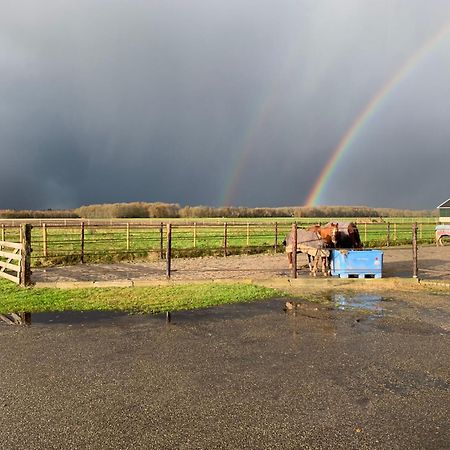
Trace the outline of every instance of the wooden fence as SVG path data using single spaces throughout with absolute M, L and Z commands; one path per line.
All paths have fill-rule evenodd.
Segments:
M 33 261 L 34 265 L 85 262 L 107 262 L 116 259 L 132 259 L 145 257 L 164 258 L 167 229 L 166 224 L 139 224 L 132 222 L 110 225 L 90 225 L 83 223 L 73 225 L 45 224 L 33 228 Z M 199 223 L 181 224 L 174 222 L 172 228 L 173 256 L 228 255 L 242 253 L 256 253 L 266 251 L 282 251 L 281 243 L 290 229 L 292 223 L 259 223 L 251 222 L 212 224 Z M 362 241 L 366 247 L 380 247 L 411 243 L 411 225 L 394 223 L 376 224 L 358 223 Z M 418 239 L 420 243 L 434 243 L 434 224 L 418 224 Z M 2 226 L 2 234 L 8 236 L 7 242 L 20 242 L 19 229 L 13 226 Z M 307 224 L 298 223 L 299 228 Z
M 33 250 L 31 261 L 34 266 L 65 264 L 75 264 L 81 262 L 113 262 L 122 260 L 147 259 L 166 259 L 169 228 L 166 223 L 128 221 L 130 222 L 98 223 L 76 222 L 65 225 L 55 222 L 35 224 L 32 232 Z M 283 252 L 282 240 L 289 233 L 293 220 L 274 222 L 269 221 L 208 223 L 204 222 L 181 223 L 177 221 L 171 223 L 170 231 L 171 257 L 222 256 L 271 252 Z M 412 245 L 411 223 L 386 222 L 382 223 L 361 222 L 357 224 L 364 247 L 380 248 L 399 245 Z M 1 240 L 13 243 L 22 242 L 22 225 L 1 224 Z M 417 239 L 420 244 L 435 243 L 435 223 L 424 222 L 417 225 Z M 297 227 L 306 228 L 310 223 L 297 221 Z
M 0 241 L 0 277 L 6 279 L 22 286 L 26 286 L 30 284 L 31 272 L 30 268 L 31 266 L 31 225 L 25 224 L 20 227 L 19 232 L 20 242 L 12 242 L 4 240 L 4 230 L 2 230 L 2 238 Z
M 0 277 L 7 279 L 16 283 L 20 285 L 20 279 L 22 259 L 22 244 L 4 241 L 0 241 Z
M 29 224 L 22 224 L 19 229 L 19 242 L 12 242 L 5 240 L 5 230 L 3 226 L 0 243 L 0 278 L 3 278 L 25 287 L 31 285 L 31 234 L 32 226 Z M 28 312 L 14 312 L 7 314 L 0 314 L 0 320 L 11 325 L 29 325 L 31 322 L 31 314 Z
M 277 252 L 285 250 L 280 244 L 283 238 L 290 230 L 299 227 L 297 223 L 288 226 L 284 223 L 246 223 L 232 224 L 225 222 L 221 226 L 208 224 L 179 224 L 139 225 L 132 223 L 118 224 L 106 228 L 101 225 L 86 226 L 83 222 L 75 226 L 48 225 L 44 223 L 39 227 L 34 227 L 33 244 L 37 249 L 35 257 L 39 264 L 43 260 L 51 265 L 52 259 L 67 256 L 71 260 L 63 262 L 82 262 L 93 255 L 108 256 L 108 250 L 118 255 L 145 257 L 151 255 L 156 259 L 166 259 L 166 275 L 170 278 L 172 257 L 184 256 L 183 251 L 191 251 L 199 247 L 206 252 L 214 251 L 216 255 L 227 256 L 236 252 L 243 253 Z M 29 224 L 24 224 L 19 227 L 1 227 L 0 254 L 0 276 L 23 286 L 31 285 L 31 243 L 33 227 Z M 408 224 L 384 223 L 375 225 L 359 224 L 363 240 L 367 239 L 366 234 L 370 232 L 382 248 L 397 243 L 412 245 L 413 251 L 413 276 L 417 278 L 417 248 L 419 241 L 430 243 L 434 238 L 434 224 L 412 224 Z M 67 250 L 60 249 L 62 244 L 68 245 Z M 294 268 L 293 277 L 297 276 Z

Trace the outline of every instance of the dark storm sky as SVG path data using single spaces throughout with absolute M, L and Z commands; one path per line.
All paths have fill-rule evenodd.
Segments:
M 120 0 L 0 0 L 0 208 L 68 208 L 90 203 L 130 201 L 159 201 L 220 206 L 226 197 L 236 206 L 275 206 L 303 204 L 320 173 L 344 134 L 378 90 L 399 71 L 405 62 L 450 21 L 449 0 Z M 329 181 L 320 200 L 322 204 L 354 204 L 406 208 L 432 208 L 450 196 L 450 33 L 442 37 L 389 93 L 359 133 Z

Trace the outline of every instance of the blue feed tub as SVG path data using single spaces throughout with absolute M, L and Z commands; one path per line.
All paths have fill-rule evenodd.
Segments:
M 382 278 L 383 252 L 379 250 L 346 250 L 332 249 L 331 254 L 331 275 L 334 276 L 344 278 Z

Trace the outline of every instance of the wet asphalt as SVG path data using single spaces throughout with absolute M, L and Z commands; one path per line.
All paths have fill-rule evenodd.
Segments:
M 450 301 L 448 296 L 435 296 L 411 303 L 407 299 L 335 294 L 327 304 L 313 304 L 297 299 L 293 310 L 284 311 L 285 299 L 175 313 L 168 325 L 164 316 L 132 316 L 111 313 L 55 315 L 33 315 L 31 327 L 0 326 L 0 449 L 398 449 L 450 449 Z

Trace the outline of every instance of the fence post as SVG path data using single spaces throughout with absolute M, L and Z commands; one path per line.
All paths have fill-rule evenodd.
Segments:
M 7 240 L 4 238 L 6 237 L 5 226 L 3 223 L 1 226 L 1 240 L 3 241 Z M 4 247 L 0 246 L 0 250 L 3 250 L 3 248 Z
M 418 278 L 418 260 L 417 235 L 417 224 L 415 221 L 412 226 L 412 242 L 413 262 L 413 278 Z
M 171 260 L 172 240 L 172 226 L 169 222 L 167 225 L 167 238 L 166 259 L 166 276 L 169 280 L 171 276 Z
M 278 224 L 279 223 L 275 222 L 275 235 L 274 246 L 274 250 L 275 254 L 277 253 L 278 243 Z
M 386 237 L 386 246 L 389 247 L 390 245 L 390 222 L 387 222 Z
M 25 224 L 21 226 L 21 231 L 22 239 L 21 241 L 22 245 L 21 265 L 20 278 L 20 285 L 23 287 L 29 286 L 31 283 L 31 251 L 32 253 L 31 244 L 31 232 L 32 228 L 31 224 Z
M 130 250 L 130 225 L 127 221 L 126 228 L 126 247 L 128 253 Z
M 228 235 L 227 228 L 227 224 L 225 221 L 224 225 L 224 229 L 223 244 L 224 255 L 226 258 L 227 254 L 227 241 Z
M 194 222 L 193 227 L 193 247 L 196 248 L 197 234 L 197 224 L 198 223 Z
M 85 242 L 85 223 L 83 222 L 81 222 L 80 227 L 80 242 L 81 252 L 80 257 L 81 263 L 84 263 Z
M 397 241 L 397 223 L 394 223 L 394 241 Z
M 367 245 L 367 222 L 365 222 L 364 225 L 364 244 Z
M 297 278 L 297 223 L 292 224 L 292 233 L 291 231 L 292 237 L 292 276 L 293 278 Z
M 160 226 L 159 232 L 160 234 L 160 259 L 164 259 L 164 245 L 163 228 L 163 224 L 161 221 Z
M 46 223 L 43 223 L 42 226 L 42 231 L 43 249 L 43 256 L 46 258 L 48 256 L 47 237 L 47 228 Z
M 247 237 L 246 244 L 248 248 L 250 244 L 250 223 L 247 223 Z

